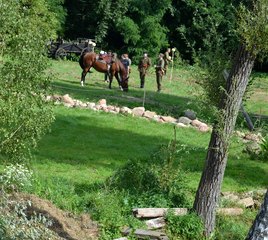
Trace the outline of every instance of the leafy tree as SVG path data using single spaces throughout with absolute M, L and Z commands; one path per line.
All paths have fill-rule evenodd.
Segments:
M 64 32 L 64 28 L 66 16 L 66 10 L 64 7 L 64 0 L 46 0 L 47 4 L 47 7 L 50 12 L 53 12 L 55 17 L 57 21 L 55 22 L 53 27 L 54 27 L 57 32 L 57 34 L 63 36 Z
M 49 38 L 55 36 L 55 30 L 57 23 L 54 14 L 49 11 L 46 3 L 42 0 L 20 0 L 16 1 L 0 0 L 0 61 L 1 59 L 0 71 L 0 154 L 8 160 L 22 161 L 26 159 L 28 151 L 32 146 L 36 145 L 37 141 L 48 128 L 53 119 L 53 115 L 50 106 L 44 101 L 48 88 L 49 79 L 45 72 L 48 65 L 46 54 L 45 44 Z
M 194 204 L 194 208 L 198 215 L 200 215 L 205 225 L 205 232 L 208 237 L 215 228 L 215 214 L 225 169 L 227 163 L 229 144 L 243 96 L 247 86 L 248 82 L 256 57 L 260 53 L 268 52 L 268 41 L 267 37 L 268 31 L 268 20 L 267 16 L 268 8 L 268 0 L 256 0 L 250 10 L 243 6 L 240 7 L 239 23 L 238 32 L 240 36 L 240 45 L 233 61 L 232 66 L 221 101 L 219 104 L 219 119 L 215 124 L 212 132 L 204 168 L 196 195 Z

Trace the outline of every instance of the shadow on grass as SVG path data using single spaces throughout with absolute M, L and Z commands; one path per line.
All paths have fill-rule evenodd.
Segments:
M 53 163 L 70 165 L 69 168 L 72 172 L 72 166 L 82 169 L 89 168 L 98 170 L 103 168 L 109 171 L 111 174 L 130 160 L 141 159 L 145 161 L 150 161 L 151 154 L 157 151 L 160 144 L 168 144 L 172 137 L 166 134 L 167 128 L 157 133 L 155 127 L 145 126 L 148 122 L 144 122 L 137 126 L 133 126 L 134 121 L 127 117 L 120 117 L 103 113 L 99 114 L 91 113 L 88 117 L 79 115 L 74 115 L 67 109 L 68 114 L 61 114 L 57 116 L 57 119 L 52 128 L 52 132 L 44 138 L 39 146 L 39 150 L 35 155 L 41 165 L 43 160 L 45 165 L 47 160 Z M 252 186 L 257 188 L 261 186 L 265 187 L 267 183 L 266 176 L 267 172 L 265 169 L 264 164 L 260 164 L 245 158 L 235 159 L 235 153 L 230 152 L 227 169 L 225 177 L 231 179 L 242 187 Z M 206 153 L 207 137 L 204 143 L 204 135 L 195 134 L 184 136 L 182 132 L 180 135 L 179 144 L 185 145 L 183 151 L 179 151 L 177 162 L 181 161 L 183 169 L 194 176 L 197 186 L 199 179 L 199 175 L 202 171 Z M 77 184 L 76 188 L 84 191 L 94 189 L 99 186 L 96 182 L 81 183 L 74 183 Z M 88 114 L 84 111 L 80 110 L 84 114 Z M 159 130 L 160 128 L 165 125 L 159 125 Z M 179 130 L 182 131 L 190 131 L 188 130 Z M 73 109 L 73 113 L 77 113 Z M 122 127 L 118 126 L 122 123 Z M 191 137 L 190 141 L 187 137 Z

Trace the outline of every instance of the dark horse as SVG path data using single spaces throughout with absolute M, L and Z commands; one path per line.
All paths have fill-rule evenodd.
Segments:
M 88 71 L 89 72 L 91 68 L 92 67 L 99 72 L 106 73 L 108 73 L 109 79 L 109 87 L 111 90 L 111 86 L 113 79 L 114 75 L 115 76 L 121 89 L 125 90 L 123 91 L 128 91 L 128 74 L 126 69 L 119 59 L 116 58 L 111 61 L 110 68 L 105 60 L 105 56 L 103 60 L 98 60 L 98 56 L 96 53 L 92 52 L 88 52 L 86 53 L 81 55 L 79 61 L 80 66 L 83 70 L 81 77 L 81 85 L 83 86 L 85 82 L 85 78 Z

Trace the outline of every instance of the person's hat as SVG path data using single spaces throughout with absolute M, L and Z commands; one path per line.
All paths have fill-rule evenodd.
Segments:
M 101 49 L 100 54 L 103 54 L 106 53 L 102 50 Z

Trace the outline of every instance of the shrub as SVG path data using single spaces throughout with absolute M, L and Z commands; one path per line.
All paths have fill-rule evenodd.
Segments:
M 172 240 L 173 239 L 184 239 L 199 240 L 204 239 L 203 234 L 204 229 L 202 221 L 195 213 L 191 213 L 187 215 L 183 216 L 175 216 L 173 212 L 169 212 L 166 217 L 167 223 L 167 229 Z
M 133 160 L 129 162 L 115 173 L 107 182 L 109 188 L 127 192 L 128 194 L 128 203 L 136 207 L 167 207 L 190 206 L 189 202 L 187 198 L 188 190 L 186 183 L 186 174 L 181 170 L 178 156 L 181 155 L 182 150 L 181 145 L 178 149 L 176 142 L 172 142 L 167 146 L 161 146 L 156 153 L 151 156 L 151 158 L 145 161 L 139 160 Z
M 28 169 L 28 168 L 21 164 L 11 164 L 6 167 L 3 174 L 0 177 L 0 183 L 2 187 L 3 190 L 8 192 L 13 191 L 17 191 L 22 190 L 26 187 L 30 186 L 31 184 L 32 175 L 32 171 Z

